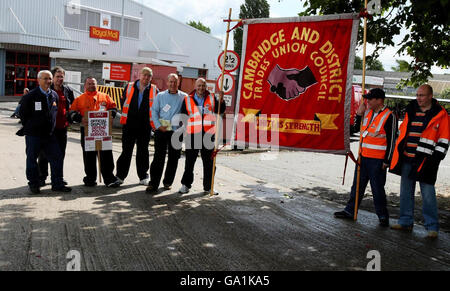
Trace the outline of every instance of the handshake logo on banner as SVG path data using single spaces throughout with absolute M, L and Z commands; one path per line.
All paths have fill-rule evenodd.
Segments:
M 268 81 L 271 86 L 271 91 L 277 94 L 281 99 L 286 100 L 291 100 L 297 98 L 307 90 L 311 86 L 317 83 L 317 81 L 314 76 L 311 70 L 308 66 L 301 70 L 293 68 L 294 69 L 286 69 L 280 68 L 278 63 L 271 72 L 269 76 Z

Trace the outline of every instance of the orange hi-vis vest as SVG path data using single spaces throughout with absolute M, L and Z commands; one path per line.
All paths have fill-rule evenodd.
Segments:
M 432 118 L 421 134 L 419 143 L 416 150 L 418 154 L 424 157 L 430 157 L 435 154 L 440 160 L 444 159 L 449 147 L 450 141 L 450 124 L 449 122 L 450 118 L 443 107 L 438 114 Z M 391 164 L 391 170 L 398 165 L 400 158 L 400 152 L 399 145 L 407 138 L 409 119 L 408 112 L 405 116 L 404 120 L 399 129 L 400 133 L 399 137 L 397 141 Z M 420 171 L 425 159 L 422 158 L 422 160 L 418 171 Z
M 384 159 L 387 148 L 387 142 L 386 133 L 384 129 L 384 126 L 388 118 L 392 113 L 388 108 L 384 108 L 376 117 L 372 119 L 374 112 L 373 110 L 366 111 L 364 118 L 363 125 L 361 129 L 361 134 L 360 138 L 361 144 L 361 156 L 369 158 Z M 372 122 L 368 121 L 372 120 Z
M 120 123 L 124 126 L 127 122 L 127 118 L 130 105 L 132 99 L 134 95 L 135 90 L 134 86 L 134 82 L 130 82 L 128 86 L 126 94 L 126 99 L 123 106 L 122 110 L 122 114 L 120 119 Z M 153 122 L 151 119 L 151 108 L 153 104 L 153 100 L 157 93 L 157 89 L 155 85 L 151 84 L 151 87 L 149 95 L 149 112 L 150 124 L 153 129 L 155 127 Z
M 203 128 L 204 132 L 211 134 L 215 134 L 215 129 L 216 117 L 214 113 L 215 103 L 215 99 L 213 93 L 205 98 L 204 103 L 203 110 L 204 112 L 202 116 L 192 96 L 186 96 L 185 99 L 186 108 L 189 115 L 189 118 L 187 122 L 187 133 L 192 134 L 201 133 Z

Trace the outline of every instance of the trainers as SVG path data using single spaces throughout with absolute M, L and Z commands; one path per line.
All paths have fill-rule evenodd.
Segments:
M 148 186 L 150 182 L 150 179 L 149 178 L 145 178 L 145 179 L 140 180 L 139 184 L 141 185 Z
M 151 194 L 156 194 L 158 189 L 152 185 L 149 185 L 146 189 L 146 193 Z
M 334 217 L 340 219 L 346 219 L 353 220 L 354 218 L 353 216 L 349 214 L 345 211 L 334 212 Z
M 167 190 L 171 190 L 172 189 L 171 185 L 167 184 L 164 184 L 164 189 Z
M 112 188 L 116 188 L 120 187 L 121 184 L 119 180 L 117 178 L 115 181 L 109 184 L 107 184 L 107 187 Z
M 396 224 L 391 226 L 391 229 L 396 230 L 411 231 L 412 231 L 413 227 L 412 225 L 410 226 L 405 226 L 398 224 Z
M 184 194 L 188 193 L 190 190 L 187 186 L 183 185 L 182 186 L 179 191 L 179 193 Z
M 387 218 L 382 218 L 380 219 L 379 220 L 379 225 L 382 227 L 389 227 L 389 219 Z
M 117 180 L 120 186 L 121 185 L 124 183 L 124 180 L 123 180 L 118 177 L 116 177 Z
M 436 231 L 428 231 L 426 238 L 431 239 L 436 239 L 438 236 L 438 232 Z
M 63 186 L 54 187 L 53 186 L 51 190 L 55 192 L 63 192 L 67 193 L 72 191 L 72 188 L 68 187 L 67 187 L 63 185 Z

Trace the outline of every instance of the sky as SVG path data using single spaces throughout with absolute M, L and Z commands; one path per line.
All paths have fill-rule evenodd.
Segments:
M 225 43 L 227 24 L 222 21 L 228 17 L 230 7 L 232 10 L 232 19 L 239 19 L 240 5 L 244 4 L 244 0 L 143 0 L 134 0 L 152 8 L 161 13 L 185 23 L 192 21 L 200 21 L 205 25 L 211 29 L 211 34 L 220 39 Z M 305 1 L 301 0 L 268 0 L 270 7 L 270 17 L 291 17 L 296 16 L 304 9 L 303 5 Z M 400 59 L 407 61 L 412 61 L 411 57 L 404 55 L 400 56 L 396 55 L 397 47 L 389 47 L 380 54 L 380 59 L 386 71 L 391 71 L 391 67 L 395 67 L 397 64 L 395 60 Z M 437 74 L 450 73 L 450 69 L 444 69 L 433 67 L 431 72 Z M 373 52 L 374 46 L 368 45 L 366 54 L 369 55 Z M 233 39 L 231 32 L 228 49 L 233 49 Z M 357 50 L 357 55 L 362 57 L 362 47 Z M 398 37 L 393 41 L 400 41 L 403 37 Z

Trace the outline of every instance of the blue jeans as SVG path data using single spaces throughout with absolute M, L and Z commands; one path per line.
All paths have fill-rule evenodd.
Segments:
M 413 168 L 411 163 L 404 162 L 402 165 L 401 179 L 400 194 L 400 215 L 398 223 L 403 226 L 412 226 L 414 222 L 414 197 L 416 185 L 416 181 L 410 178 L 409 175 Z M 423 204 L 423 214 L 425 222 L 425 228 L 429 231 L 438 231 L 439 227 L 437 205 L 435 188 L 434 185 L 419 182 Z
M 33 187 L 39 187 L 40 178 L 39 177 L 39 170 L 37 160 L 41 151 L 43 150 L 50 164 L 51 170 L 51 180 L 53 188 L 63 186 L 63 160 L 60 148 L 55 136 L 53 135 L 48 137 L 25 136 L 26 146 L 26 175 L 29 182 L 28 184 Z
M 361 204 L 367 185 L 370 182 L 376 213 L 379 219 L 385 219 L 390 217 L 387 209 L 387 204 L 386 195 L 384 187 L 386 182 L 386 170 L 382 170 L 383 163 L 383 159 L 378 159 L 361 157 L 360 178 L 359 197 L 358 206 Z M 355 167 L 354 181 L 351 189 L 350 198 L 345 209 L 348 214 L 354 215 L 354 209 L 356 197 L 357 173 L 357 167 Z

